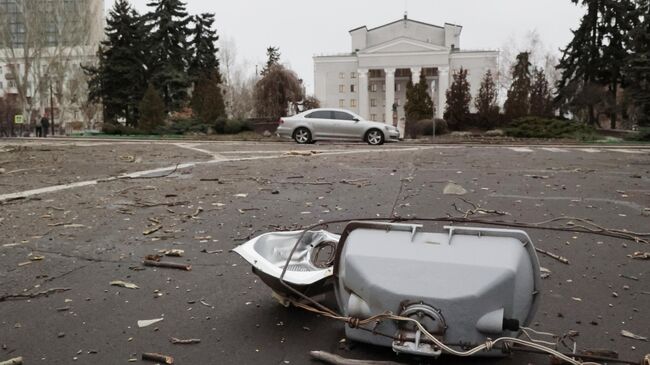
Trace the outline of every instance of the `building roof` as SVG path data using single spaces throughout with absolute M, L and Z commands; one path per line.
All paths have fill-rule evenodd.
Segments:
M 406 21 L 423 25 L 442 29 L 445 27 L 424 22 L 411 19 L 409 19 L 406 14 L 405 17 L 389 23 L 373 28 L 369 29 L 369 31 L 392 25 L 403 21 Z M 350 33 L 360 29 L 367 28 L 367 27 L 368 26 L 364 25 L 353 29 L 349 31 Z M 450 25 L 462 28 L 462 26 L 450 23 L 445 23 L 446 25 Z

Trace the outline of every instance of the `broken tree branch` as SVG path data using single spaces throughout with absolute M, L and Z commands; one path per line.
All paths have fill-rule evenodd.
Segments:
M 542 249 L 536 247 L 535 250 L 538 252 L 548 256 L 561 262 L 568 265 L 570 264 L 569 260 L 564 257 Z
M 22 365 L 23 363 L 23 357 L 17 357 L 5 361 L 1 361 L 0 364 L 1 365 Z
M 150 260 L 144 260 L 143 263 L 145 266 L 156 267 L 168 268 L 179 269 L 187 271 L 191 271 L 192 266 L 188 264 L 175 263 L 171 262 L 158 261 Z
M 188 339 L 179 339 L 171 336 L 170 341 L 173 344 L 197 344 L 201 342 L 201 340 L 199 339 L 192 339 L 194 338 Z
M 47 290 L 35 293 L 27 293 L 11 294 L 0 296 L 0 302 L 11 300 L 30 299 L 42 296 L 49 296 L 49 294 L 63 292 L 71 290 L 70 288 L 52 288 Z

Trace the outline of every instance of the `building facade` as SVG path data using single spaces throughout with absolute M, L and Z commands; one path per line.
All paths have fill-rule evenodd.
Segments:
M 82 123 L 97 117 L 84 109 L 83 102 L 86 96 L 86 78 L 80 65 L 90 65 L 96 63 L 96 53 L 103 36 L 104 20 L 104 0 L 0 0 L 0 98 L 10 101 L 28 123 L 35 120 L 40 115 L 55 116 L 57 125 L 64 127 L 66 123 Z
M 403 19 L 371 29 L 364 26 L 351 30 L 351 53 L 320 56 L 314 56 L 315 88 L 315 95 L 324 107 L 344 108 L 355 112 L 367 119 L 397 125 L 404 135 L 404 104 L 406 100 L 406 85 L 410 79 L 415 83 L 419 81 L 420 73 L 424 72 L 435 109 L 435 117 L 442 118 L 446 102 L 446 92 L 452 80 L 450 75 L 461 67 L 468 70 L 468 78 L 473 96 L 477 95 L 481 80 L 485 73 L 490 69 L 496 76 L 498 55 L 498 51 L 481 51 L 461 50 L 460 45 L 461 26 L 450 24 L 438 26 L 409 19 L 405 15 Z

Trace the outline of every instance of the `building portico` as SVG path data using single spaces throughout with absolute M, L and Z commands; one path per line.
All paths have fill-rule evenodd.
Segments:
M 478 90 L 480 80 L 487 70 L 496 71 L 497 51 L 460 51 L 460 35 L 462 27 L 448 23 L 442 27 L 411 20 L 405 16 L 403 19 L 369 30 L 365 26 L 351 30 L 352 52 L 347 54 L 314 57 L 315 85 L 315 94 L 323 106 L 349 109 L 368 119 L 398 125 L 403 133 L 404 129 L 404 105 L 406 101 L 406 86 L 409 81 L 415 83 L 419 82 L 420 74 L 424 73 L 435 109 L 435 116 L 441 119 L 444 112 L 447 88 L 450 84 L 450 71 L 462 67 L 469 70 L 473 96 Z

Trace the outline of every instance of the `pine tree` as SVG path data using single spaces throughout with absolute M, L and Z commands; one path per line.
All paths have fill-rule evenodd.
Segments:
M 149 83 L 148 87 L 139 105 L 140 113 L 139 128 L 143 131 L 150 133 L 155 132 L 156 128 L 164 123 L 165 115 L 164 108 L 165 106 L 163 100 L 157 90 L 152 83 Z
M 151 73 L 151 80 L 162 95 L 166 111 L 176 111 L 184 107 L 187 101 L 190 82 L 188 74 L 188 61 L 191 57 L 191 52 L 188 43 L 188 37 L 190 33 L 188 26 L 190 19 L 185 9 L 185 4 L 180 0 L 154 0 L 146 5 L 153 9 L 147 16 L 150 35 L 148 40 L 151 51 L 149 66 Z
M 627 58 L 625 71 L 627 78 L 629 84 L 625 90 L 626 96 L 632 103 L 633 109 L 636 116 L 637 122 L 640 126 L 650 127 L 650 15 L 650 0 L 640 0 L 637 16 L 643 16 L 643 21 L 638 24 L 631 32 L 632 40 L 632 53 Z
M 562 72 L 561 78 L 557 85 L 558 93 L 555 99 L 557 103 L 571 106 L 581 109 L 586 109 L 589 124 L 596 124 L 596 104 L 602 103 L 604 98 L 611 100 L 614 106 L 609 109 L 612 127 L 615 128 L 618 109 L 616 105 L 618 89 L 621 84 L 625 82 L 622 72 L 630 43 L 629 34 L 631 29 L 638 23 L 638 18 L 633 17 L 635 6 L 633 0 L 571 0 L 576 4 L 582 4 L 587 10 L 581 21 L 579 28 L 573 32 L 574 38 L 563 51 L 563 56 L 558 67 Z M 610 95 L 604 97 L 595 90 L 600 86 L 607 90 Z
M 215 69 L 211 74 L 206 76 L 197 81 L 191 100 L 191 105 L 193 113 L 205 124 L 213 124 L 217 119 L 226 117 L 224 99 L 220 85 L 221 81 L 221 76 Z
M 407 99 L 404 108 L 406 116 L 406 129 L 413 139 L 415 135 L 417 132 L 417 123 L 421 120 L 433 118 L 434 112 L 434 106 L 428 91 L 428 84 L 424 72 L 421 72 L 419 76 L 419 82 L 414 85 L 410 79 L 407 84 L 406 97 Z
M 461 67 L 460 70 L 453 72 L 453 83 L 446 92 L 446 108 L 444 114 L 444 118 L 452 128 L 457 129 L 462 128 L 462 123 L 466 120 L 470 113 L 471 94 L 470 89 L 470 85 L 467 79 L 467 70 Z
M 475 105 L 480 122 L 485 127 L 492 127 L 498 117 L 499 111 L 499 106 L 497 105 L 498 91 L 491 70 L 488 70 L 482 80 L 478 95 L 475 101 Z
M 546 77 L 546 74 L 543 68 L 534 68 L 533 75 L 534 80 L 531 87 L 530 100 L 530 114 L 534 116 L 543 117 L 553 117 L 553 110 L 551 93 L 549 83 Z
M 84 70 L 89 77 L 89 100 L 95 102 L 101 102 L 103 109 L 103 115 L 105 123 L 115 123 L 119 119 L 125 119 L 128 125 L 135 126 L 138 118 L 138 105 L 145 91 L 146 77 L 144 62 L 145 47 L 143 41 L 145 32 L 142 19 L 126 0 L 117 0 L 110 11 L 106 21 L 107 23 L 105 30 L 106 38 L 101 43 L 98 53 L 99 62 L 97 66 L 83 66 Z
M 210 77 L 217 77 L 220 84 L 222 79 L 219 68 L 219 61 L 217 57 L 218 49 L 215 44 L 219 38 L 216 32 L 213 28 L 214 20 L 214 14 L 208 13 L 204 13 L 191 18 L 194 24 L 194 28 L 190 31 L 191 37 L 191 46 L 192 56 L 190 60 L 188 73 L 195 84 L 200 79 L 205 76 Z
M 271 46 L 267 48 L 267 61 L 264 67 L 260 73 L 261 76 L 265 76 L 271 69 L 274 65 L 279 65 L 280 54 L 279 49 L 280 48 Z
M 506 115 L 511 119 L 519 118 L 528 115 L 530 108 L 531 77 L 530 70 L 531 65 L 528 52 L 522 52 L 517 57 L 517 62 L 512 68 L 512 83 L 507 94 L 507 99 L 504 106 Z

